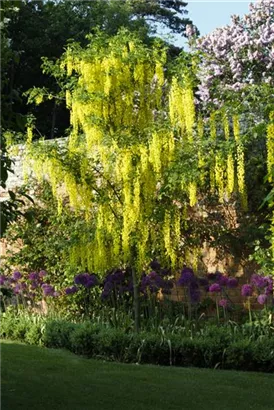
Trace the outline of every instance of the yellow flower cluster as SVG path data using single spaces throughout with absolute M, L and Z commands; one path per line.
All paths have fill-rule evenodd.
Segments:
M 267 127 L 267 164 L 268 178 L 269 182 L 273 182 L 274 174 L 274 111 L 272 111 L 269 116 L 270 120 L 270 121 Z
M 245 170 L 244 153 L 244 149 L 243 144 L 241 140 L 240 131 L 239 117 L 235 115 L 234 117 L 233 115 L 233 130 L 234 136 L 237 146 L 237 173 L 238 191 L 241 197 L 241 203 L 244 210 L 247 210 L 247 197 L 245 183 Z

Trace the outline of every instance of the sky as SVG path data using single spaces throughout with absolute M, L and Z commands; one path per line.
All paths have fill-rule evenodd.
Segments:
M 198 28 L 201 35 L 207 34 L 213 31 L 215 28 L 224 26 L 230 23 L 230 16 L 234 14 L 242 16 L 249 13 L 249 5 L 251 2 L 251 0 L 244 1 L 238 0 L 231 1 L 221 0 L 215 0 L 210 1 L 206 0 L 185 0 L 188 4 L 186 8 L 188 12 L 187 18 L 188 16 Z M 180 36 L 174 36 L 175 38 L 173 42 L 176 45 L 181 47 L 185 45 L 185 40 Z

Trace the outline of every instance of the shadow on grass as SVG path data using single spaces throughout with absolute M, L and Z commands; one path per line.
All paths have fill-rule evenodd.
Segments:
M 250 373 L 201 369 L 159 367 L 155 366 L 141 366 L 112 363 L 82 358 L 64 350 L 49 349 L 6 341 L 1 343 L 2 357 L 2 410 L 32 409 L 37 410 L 77 410 L 81 409 L 108 410 L 121 410 L 125 408 L 129 410 L 180 410 L 184 409 L 189 410 L 213 410 L 256 409 L 272 410 L 274 398 L 274 375 L 259 373 Z

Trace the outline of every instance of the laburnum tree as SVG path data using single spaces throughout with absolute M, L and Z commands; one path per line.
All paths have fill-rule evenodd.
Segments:
M 73 210 L 85 212 L 87 220 L 93 221 L 94 228 L 88 235 L 84 234 L 78 245 L 71 248 L 71 263 L 93 271 L 104 273 L 108 269 L 122 265 L 133 265 L 139 276 L 152 257 L 158 257 L 162 262 L 175 268 L 188 261 L 188 253 L 195 254 L 199 249 L 205 237 L 191 229 L 195 226 L 192 210 L 196 208 L 196 215 L 203 215 L 205 199 L 212 200 L 216 208 L 218 204 L 223 205 L 232 197 L 245 211 L 248 206 L 248 194 L 246 184 L 243 132 L 237 112 L 231 115 L 221 110 L 213 110 L 208 120 L 195 110 L 192 76 L 180 68 L 171 79 L 166 70 L 166 51 L 156 43 L 151 49 L 124 30 L 115 37 L 108 37 L 100 34 L 90 37 L 91 43 L 85 48 L 75 45 L 70 45 L 57 68 L 68 78 L 65 86 L 66 102 L 70 112 L 71 127 L 68 140 L 58 144 L 31 144 L 35 160 L 32 168 L 39 174 L 48 176 L 61 213 L 65 193 Z M 28 129 L 28 142 L 32 140 L 32 128 Z M 214 222 L 207 234 L 209 239 L 214 229 Z

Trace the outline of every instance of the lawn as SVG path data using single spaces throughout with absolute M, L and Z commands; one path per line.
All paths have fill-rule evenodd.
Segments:
M 6 341 L 1 343 L 2 367 L 2 410 L 15 410 L 20 409 L 33 410 L 77 410 L 81 409 L 108 410 L 143 410 L 183 410 L 199 410 L 273 409 L 274 397 L 274 375 L 259 373 L 246 373 L 242 372 L 184 368 L 176 368 L 119 364 L 87 359 L 75 355 L 63 350 L 53 350 Z

